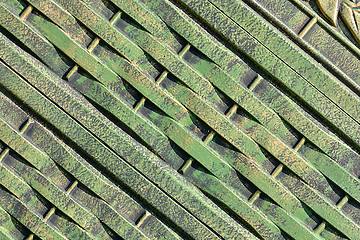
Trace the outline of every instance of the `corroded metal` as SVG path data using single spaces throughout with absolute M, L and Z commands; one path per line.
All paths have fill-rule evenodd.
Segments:
M 50 0 L 0 0 L 0 239 L 275 239 L 360 239 L 360 96 L 359 2 L 348 0 Z

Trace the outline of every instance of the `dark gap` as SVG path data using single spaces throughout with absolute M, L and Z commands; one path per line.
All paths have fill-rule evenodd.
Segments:
M 288 88 L 279 82 L 278 80 L 274 80 L 270 73 L 265 69 L 264 69 L 259 65 L 254 64 L 254 62 L 251 58 L 247 57 L 245 53 L 238 47 L 227 40 L 225 36 L 218 31 L 212 27 L 205 21 L 198 16 L 188 7 L 182 3 L 176 0 L 171 0 L 174 4 L 180 6 L 181 9 L 191 16 L 195 20 L 200 23 L 201 26 L 210 33 L 214 33 L 216 34 L 211 34 L 221 42 L 228 48 L 232 51 L 236 53 L 240 53 L 239 57 L 245 61 L 252 69 L 262 73 L 267 78 L 280 89 L 289 97 L 298 104 L 303 107 L 305 111 L 311 112 L 314 117 L 320 120 L 328 126 L 332 128 L 336 134 L 348 144 L 359 151 L 360 151 L 360 147 L 350 138 L 340 131 L 341 130 L 334 126 L 325 118 L 320 116 L 313 108 L 303 101 L 298 97 Z M 177 3 L 173 2 L 176 1 Z
M 316 227 L 324 221 L 324 219 L 320 217 L 317 213 L 312 210 L 306 205 L 301 201 L 301 203 L 302 207 L 309 217 L 308 218 L 304 220 L 305 225 L 310 229 L 312 230 L 316 228 Z
M 336 135 L 350 147 L 356 151 L 356 152 L 360 153 L 360 146 L 357 146 L 357 143 L 340 130 L 339 128 L 334 125 L 328 120 L 324 117 L 323 117 L 304 101 L 299 98 L 301 97 L 296 96 L 292 91 L 285 86 L 284 86 L 279 83 L 275 83 L 272 79 L 268 81 L 273 85 L 285 95 L 291 99 L 298 107 L 300 107 L 303 113 L 306 113 L 306 117 L 310 117 L 312 119 L 316 120 L 316 122 L 318 122 L 317 126 L 323 129 L 327 129 L 324 131 L 330 131 Z M 320 127 L 319 123 L 320 124 L 324 127 Z
M 332 192 L 329 192 L 331 193 L 324 195 L 329 199 L 330 199 L 333 204 L 335 205 L 346 195 L 345 191 L 344 191 L 333 182 L 329 179 L 326 176 L 325 178 L 327 179 L 329 186 L 330 187 Z
M 27 167 L 34 168 L 32 169 L 37 169 L 34 165 L 23 158 L 16 152 L 12 150 L 10 150 L 10 151 L 7 158 L 2 161 L 8 166 L 12 168 L 17 167 L 18 163 L 17 162 L 21 163 L 22 164 Z
M 259 145 L 259 147 L 261 151 L 266 158 L 266 160 L 261 166 L 270 176 L 272 173 L 276 168 L 278 166 L 283 163 L 278 160 L 270 153 L 265 149 Z
M 263 125 L 254 117 L 246 110 L 239 105 L 236 111 L 230 118 L 231 121 L 237 126 L 242 129 L 244 128 L 240 126 L 245 121 L 251 121 L 257 123 L 255 124 Z
M 152 69 L 145 69 L 152 79 L 157 80 L 157 79 L 166 69 L 153 58 L 153 57 L 146 53 L 144 53 L 145 56 L 147 60 L 151 65 Z
M 244 194 L 244 190 L 243 192 L 239 187 L 235 187 L 240 191 L 242 192 L 244 196 L 248 199 L 258 190 L 259 190 L 256 185 L 255 186 L 252 182 L 242 175 L 237 171 L 236 170 L 237 177 L 239 184 L 236 184 L 244 188 L 247 192 L 247 194 Z
M 215 151 L 226 161 L 237 159 L 241 162 L 241 158 L 246 158 L 240 151 L 229 143 L 222 137 L 220 135 L 216 134 L 213 139 L 208 145 Z M 247 200 L 258 188 L 254 184 L 236 170 L 233 170 L 228 177 L 227 183 L 234 188 L 239 190 L 239 191 Z
M 18 39 L 11 33 L 5 29 L 5 28 L 0 25 L 0 31 L 4 36 L 18 47 L 20 48 L 27 53 L 33 57 L 46 66 L 48 65 L 40 59 L 34 52 Z
M 348 239 L 345 235 L 327 223 L 324 230 L 319 235 L 325 239 Z M 329 235 L 330 233 L 330 237 Z
M 0 138 L 0 155 L 7 147 L 7 145 L 3 142 L 2 142 Z
M 90 43 L 97 37 L 97 33 L 96 35 L 91 29 L 86 26 L 80 21 L 76 18 L 75 19 L 75 20 L 78 26 L 77 27 L 82 30 L 82 32 L 85 38 L 82 40 L 85 42 L 79 42 L 77 39 L 77 42 L 81 44 L 83 48 L 87 48 Z
M 348 87 L 358 95 L 360 95 L 360 91 L 358 87 L 349 82 L 347 78 L 351 78 L 341 71 L 334 69 L 327 61 L 329 60 L 325 59 L 324 61 L 320 55 L 320 59 L 307 45 L 302 43 L 297 40 L 297 36 L 295 36 L 287 29 L 288 27 L 284 24 L 263 11 L 253 0 L 248 0 L 243 2 L 253 9 L 268 22 L 275 27 L 280 31 L 286 36 L 290 38 L 295 44 L 301 48 L 308 54 L 316 60 L 314 61 L 322 61 L 322 65 L 330 72 L 338 78 Z M 342 30 L 345 34 L 348 39 L 355 45 L 359 45 L 354 39 L 352 35 L 348 31 L 343 22 L 341 18 L 339 18 L 339 24 Z M 321 16 L 323 15 L 314 2 L 310 0 L 310 4 L 313 10 Z M 351 49 L 347 49 L 356 55 Z M 328 22 L 328 19 L 324 18 L 327 22 Z M 297 6 L 296 2 L 294 5 Z
M 146 211 L 143 211 L 141 215 L 139 215 L 137 219 L 135 221 L 135 225 L 137 225 L 144 216 L 146 213 Z
M 96 204 L 93 199 L 95 199 L 99 201 L 103 201 L 101 197 L 100 197 L 91 190 L 86 186 L 79 182 L 75 188 L 73 190 L 71 194 L 72 197 L 78 201 L 81 205 L 86 206 L 84 207 L 90 206 L 89 209 L 93 209 L 91 208 Z M 84 201 L 87 204 L 83 204 Z
M 111 2 L 107 0 L 85 0 L 87 1 L 83 1 L 87 4 L 98 13 L 104 17 L 104 18 L 109 20 L 113 15 L 117 12 L 118 8 L 116 5 Z
M 99 163 L 90 155 L 79 146 L 60 131 L 53 126 L 49 123 L 40 115 L 34 115 L 34 113 L 29 111 L 29 113 L 32 117 L 38 121 L 58 137 L 67 145 L 76 151 L 81 157 L 85 159 L 94 167 L 104 175 L 108 179 L 118 187 L 122 190 L 134 200 L 142 206 L 155 214 L 157 218 L 161 219 L 172 229 L 178 233 L 178 234 L 186 239 L 193 239 L 190 235 L 180 228 L 170 219 L 159 211 L 154 207 L 135 191 L 125 184 L 116 176 Z M 18 105 L 23 109 L 29 108 L 24 103 L 20 103 L 15 96 L 14 102 Z
M 7 215 L 10 219 L 14 227 L 14 229 L 9 228 L 9 232 L 13 238 L 14 237 L 16 239 L 24 239 L 29 236 L 32 232 L 20 222 L 12 216 L 11 215 L 7 213 Z M 4 191 L 6 191 L 7 190 L 0 185 L 0 189 Z M 1 219 L 0 221 L 0 225 L 2 225 Z M 12 193 L 7 192 L 10 194 Z
M 5 96 L 0 92 L 0 110 L 3 115 L 4 120 L 11 126 L 15 129 L 19 130 L 22 124 L 27 122 L 27 118 L 28 120 L 30 118 L 20 109 L 15 105 Z
M 317 184 L 315 187 L 320 193 L 328 199 L 335 205 L 341 198 L 345 196 L 345 192 L 339 187 L 331 180 L 327 178 L 324 174 L 324 178 L 328 181 L 320 185 L 320 184 L 315 183 Z M 306 158 L 310 157 L 312 158 L 316 158 L 316 154 L 321 153 L 319 154 L 323 154 L 323 152 L 317 147 L 310 142 L 305 142 L 305 144 L 299 149 L 298 153 Z M 328 159 L 328 160 L 333 161 L 332 159 Z
M 201 189 L 199 189 L 203 194 L 211 200 L 220 208 L 236 221 L 237 223 L 250 232 L 260 239 L 264 239 L 254 228 L 251 224 L 247 223 L 243 218 L 230 208 L 224 203 L 219 200 L 211 195 L 212 194 L 209 194 L 205 191 Z
M 341 209 L 342 213 L 343 212 L 352 219 L 355 223 L 359 225 L 360 223 L 360 204 L 356 201 L 350 197 L 347 203 L 345 203 Z
M 230 151 L 236 154 L 241 152 L 220 135 L 216 133 L 209 145 L 211 147 L 217 152 L 221 155 L 225 155 Z
M 157 154 L 154 149 L 143 140 L 142 140 L 140 136 L 129 127 L 111 113 L 99 105 L 95 102 L 85 96 L 86 99 L 100 112 L 107 118 L 122 130 L 127 134 L 129 135 L 140 144 L 144 146 L 152 152 L 156 154 L 157 156 Z M 162 157 L 158 156 L 158 157 L 162 159 Z
M 183 58 L 188 64 L 193 65 L 197 64 L 201 61 L 206 61 L 210 63 L 212 63 L 214 62 L 205 55 L 197 49 L 195 47 L 191 46 L 189 50 L 184 54 Z
M 42 205 L 34 206 L 34 208 L 41 216 L 41 217 L 45 216 L 45 213 L 49 211 L 53 205 L 53 204 L 44 197 L 35 189 L 31 186 L 30 186 L 34 195 L 39 201 L 39 203 Z
M 102 222 L 100 220 L 100 223 L 106 232 L 107 234 L 110 238 L 110 239 L 115 240 L 126 240 L 120 236 L 111 229 L 106 225 Z
M 29 210 L 19 199 L 7 190 L 4 186 L 0 184 L 0 200 L 4 201 L 4 203 L 9 203 L 13 208 L 17 210 L 16 213 L 25 216 Z M 22 223 L 19 222 L 8 213 L 7 212 L 6 210 L 7 206 L 3 211 L 5 215 L 6 215 L 4 220 L 6 221 L 6 217 L 11 220 L 14 228 L 13 229 L 10 225 L 9 231 L 13 237 L 17 237 L 17 239 L 23 239 L 31 234 L 31 231 L 25 227 Z M 0 224 L 2 223 L 0 218 Z
M 14 198 L 18 199 L 15 195 L 8 190 L 5 186 L 0 183 L 0 200 L 3 195 L 4 195 L 8 198 L 9 197 L 5 194 L 8 194 L 12 196 Z
M 71 185 L 74 180 L 75 182 L 75 177 L 71 174 L 55 161 L 53 160 L 52 160 L 57 169 L 63 174 L 62 177 L 63 177 L 62 181 L 65 181 L 61 183 L 59 182 L 55 182 L 57 185 L 61 187 L 64 191 Z
M 132 97 L 137 103 L 143 96 L 140 92 L 129 83 L 127 81 L 122 79 L 123 81 L 122 80 L 123 85 L 126 90 Z M 123 95 L 119 95 L 122 97 L 123 97 Z M 126 99 L 125 97 L 124 99 Z
M 212 105 L 218 110 L 218 111 L 225 115 L 229 109 L 230 110 L 236 103 L 234 101 L 219 89 L 216 87 L 214 87 L 215 91 L 215 92 L 221 100 L 222 101 Z
M 29 4 L 26 2 L 22 0 L 8 1 L 10 0 L 8 0 L 6 4 L 4 4 L 8 10 L 9 10 L 15 14 L 16 15 L 21 15 L 22 12 L 26 9 Z M 19 12 L 16 12 L 15 10 L 11 8 L 10 4 L 15 4 L 11 7 L 19 8 L 17 9 L 18 11 L 21 4 L 21 9 L 23 9 Z M 15 6 L 16 3 L 20 4 L 17 6 Z
M 288 137 L 287 135 L 286 140 L 283 136 L 282 139 L 285 143 L 286 143 L 292 148 L 294 148 L 299 142 L 303 137 L 303 135 L 288 123 L 280 116 L 279 116 L 281 119 L 283 123 L 289 132 Z
M 54 139 L 56 138 L 54 137 L 42 127 L 38 126 L 34 135 L 32 135 L 36 138 L 39 135 L 38 139 L 34 139 L 33 137 L 33 139 L 39 147 L 39 148 L 44 150 L 47 154 L 53 158 L 59 158 L 59 162 L 67 161 L 68 157 L 72 158 L 70 157 L 72 156 L 64 156 L 63 158 L 62 153 L 62 151 L 66 151 L 64 147 Z M 68 153 L 70 154 L 74 154 L 74 158 L 78 159 L 78 161 L 82 163 L 85 167 L 94 172 L 94 174 L 99 175 L 103 181 L 107 184 L 110 184 L 105 180 L 111 181 L 110 185 L 112 184 L 111 179 L 105 179 L 106 177 L 105 174 L 100 172 L 87 162 L 76 154 L 77 153 Z M 71 182 L 68 183 L 67 189 L 75 182 L 75 178 L 73 178 Z M 48 150 L 49 146 L 54 146 L 54 149 L 51 149 L 49 153 Z M 124 193 L 122 194 L 130 199 L 132 199 Z M 61 155 L 61 157 L 56 155 L 58 154 Z M 103 179 L 101 176 L 105 176 Z M 119 188 L 119 192 L 123 192 L 120 190 Z M 76 187 L 73 189 L 77 189 Z M 130 200 L 133 201 L 135 200 Z
M 192 124 L 184 127 L 194 135 L 203 141 L 204 141 L 207 136 L 212 130 L 206 123 L 194 114 L 190 112 L 189 113 L 191 121 L 192 119 Z M 162 81 L 161 86 L 165 88 L 166 89 L 168 89 L 177 84 L 183 85 L 181 81 L 171 74 L 170 74 Z
M 118 76 L 118 81 L 107 87 L 111 89 L 114 93 L 115 97 L 119 97 L 124 100 L 124 103 L 131 107 L 135 104 L 141 99 L 143 95 L 139 91 L 133 87 L 126 81 Z M 87 72 L 81 68 L 80 68 L 69 80 L 71 86 L 83 95 L 87 96 L 89 91 L 87 87 L 92 85 L 94 81 L 95 82 L 105 87 L 103 84 L 93 77 Z M 81 84 L 77 83 L 77 80 L 82 77 L 83 83 Z M 90 92 L 90 95 L 94 95 L 94 94 Z
M 179 0 L 170 0 L 170 3 L 171 2 L 185 13 L 188 15 L 207 32 L 207 34 L 213 37 L 220 43 L 225 46 L 244 62 L 253 70 L 259 73 L 263 71 L 261 66 L 254 64 L 253 60 L 250 58 L 235 45 L 228 41 L 224 35 L 222 34 L 203 19 L 199 16 L 191 9 L 182 2 Z M 236 54 L 240 51 L 240 55 Z
M 162 121 L 162 118 L 167 117 L 168 117 L 164 112 L 149 100 L 146 100 L 143 106 L 139 109 L 139 113 L 146 117 L 148 119 L 152 121 L 156 126 L 161 125 Z
M 294 240 L 294 238 L 293 238 L 284 231 L 281 229 L 280 229 L 282 237 L 283 235 L 284 240 Z
M 269 22 L 276 27 L 285 34 L 289 38 L 293 39 L 293 42 L 305 51 L 317 61 L 322 61 L 324 67 L 338 78 L 348 87 L 358 95 L 360 95 L 360 91 L 358 87 L 353 85 L 353 83 L 349 82 L 347 78 L 350 78 L 343 72 L 335 69 L 327 62 L 332 62 L 321 56 L 318 57 L 307 45 L 300 42 L 294 36 L 289 30 L 276 20 L 275 20 L 270 16 L 262 11 L 260 7 L 256 6 L 251 0 L 251 3 L 247 3 L 249 0 L 245 2 L 254 9 L 256 9 L 259 14 Z M 347 28 L 344 24 L 341 18 L 339 18 L 338 23 L 341 29 L 348 39 L 355 45 L 359 45 L 355 40 Z M 319 15 L 323 15 L 314 2 L 310 0 L 310 4 L 313 10 L 317 12 Z M 347 49 L 351 52 L 356 55 L 351 49 Z M 344 44 L 340 43 L 345 47 L 348 48 Z M 328 19 L 324 18 L 328 23 Z
M 77 65 L 72 59 L 60 50 L 57 46 L 50 43 L 50 45 L 54 48 L 62 62 L 62 64 L 66 65 L 66 69 L 64 69 L 64 66 L 56 66 L 57 70 L 52 67 L 49 65 L 45 64 L 46 66 L 58 75 L 61 79 L 66 80 L 66 76 L 74 65 Z M 86 37 L 87 35 L 88 39 L 84 39 L 85 43 L 80 41 L 76 38 L 69 36 L 72 40 L 78 43 L 84 48 L 86 48 L 87 44 L 91 41 L 94 35 L 90 29 L 86 28 L 81 22 L 76 19 L 75 18 L 77 25 L 75 26 L 79 29 L 81 28 L 82 32 Z M 64 29 L 63 28 L 54 22 L 41 12 L 34 9 L 28 19 L 30 23 L 31 21 L 32 15 L 35 15 L 51 23 L 56 27 L 60 29 Z M 35 23 L 34 26 L 36 26 Z M 69 34 L 68 31 L 67 34 Z
M 175 230 L 179 235 L 184 237 L 187 239 L 192 239 L 192 237 L 183 230 L 181 229 L 167 217 L 161 213 L 142 197 L 129 187 L 123 183 L 113 174 L 94 160 L 91 156 L 79 147 L 76 143 L 71 140 L 59 130 L 51 124 L 45 119 L 26 104 L 23 101 L 19 100 L 17 96 L 7 90 L 3 89 L 1 91 L 5 92 L 8 97 L 19 106 L 26 112 L 28 112 L 30 116 L 38 121 L 51 131 L 68 145 L 72 148 L 76 150 L 80 155 L 85 156 L 84 158 L 89 160 L 90 163 L 98 169 L 103 171 L 105 176 L 115 180 L 116 185 L 121 186 L 120 188 L 124 190 L 128 195 L 132 196 L 137 199 L 137 201 L 142 205 L 147 207 L 150 211 L 155 213 L 158 217 L 168 223 L 171 228 Z M 99 141 L 106 145 L 101 140 L 97 139 Z
M 25 237 L 28 237 L 32 232 L 21 223 L 18 221 L 13 217 L 9 215 L 13 224 L 16 229 L 12 229 L 18 232 L 14 233 L 16 232 L 10 230 L 9 232 L 15 235 L 11 235 L 17 239 L 25 239 Z
M 37 171 L 35 167 L 33 165 L 26 161 L 14 151 L 10 151 L 9 156 L 5 158 L 3 162 L 5 166 L 21 179 L 22 179 L 22 175 L 21 172 L 27 171 L 27 168 L 33 168 L 34 171 Z M 28 197 L 30 198 L 32 194 L 36 197 L 39 202 L 37 202 L 35 206 L 32 206 L 36 211 L 38 214 L 42 215 L 50 208 L 52 204 L 46 199 L 35 189 L 30 185 L 28 183 L 26 180 L 23 181 L 32 189 L 32 191 Z
M 52 214 L 47 222 L 47 224 L 48 224 L 63 233 L 66 237 L 70 239 L 74 238 L 75 235 L 77 239 L 88 238 L 88 237 L 83 228 L 80 226 L 73 220 L 60 210 L 56 209 L 54 213 Z M 92 231 L 87 234 L 91 235 L 97 235 L 97 233 L 102 230 L 98 228 L 94 228 L 90 229 L 86 229 Z M 98 232 L 93 232 L 94 230 Z
M 170 146 L 174 151 L 176 154 L 176 155 L 180 160 L 180 162 L 175 163 L 169 162 L 171 163 L 167 163 L 174 168 L 176 170 L 178 170 L 181 166 L 182 165 L 190 158 L 190 155 L 180 147 L 174 142 L 171 140 L 169 140 L 170 144 Z
M 280 172 L 277 179 L 289 190 L 292 192 L 297 192 L 298 190 L 297 191 L 298 185 L 301 183 L 296 183 L 296 179 L 294 184 L 289 184 L 289 177 L 290 179 L 291 177 L 290 181 L 295 181 L 291 179 L 295 178 L 298 179 L 298 177 L 289 169 L 285 166 L 284 166 L 283 170 Z M 307 218 L 303 220 L 304 224 L 311 230 L 315 229 L 323 220 L 316 212 L 311 209 L 304 203 L 300 200 L 300 201 L 302 208 L 308 216 Z M 297 180 L 300 181 L 302 180 Z
M 160 86 L 164 88 L 164 89 L 168 89 L 172 87 L 177 84 L 182 84 L 180 80 L 175 76 L 173 74 L 169 73 L 163 80 L 160 84 Z
M 20 126 L 18 130 L 20 131 L 20 129 L 23 129 L 26 125 L 28 122 L 28 121 L 32 121 L 31 120 L 29 117 L 27 121 L 26 119 Z M 22 134 L 27 135 L 28 132 L 31 131 L 32 127 L 33 127 L 33 123 L 31 123 L 27 128 L 25 132 Z
M 118 27 L 117 28 L 125 33 L 126 31 L 125 29 L 129 26 L 131 26 L 143 31 L 148 31 L 145 29 L 132 18 L 127 14 L 124 12 L 122 12 L 121 17 L 115 22 L 114 26 Z
M 208 135 L 212 130 L 205 122 L 192 113 L 190 113 L 190 119 L 192 120 L 193 124 L 186 126 L 186 129 L 196 136 L 202 141 L 204 141 Z
M 86 48 L 89 43 L 96 37 L 96 34 L 90 29 L 86 26 L 80 21 L 76 18 L 74 18 L 75 22 L 75 24 L 73 24 L 69 25 L 65 23 L 66 25 L 66 29 L 62 26 L 56 23 L 47 16 L 40 11 L 36 10 L 38 9 L 33 9 L 29 17 L 29 21 L 31 18 L 31 14 L 35 15 L 42 18 L 47 21 L 50 22 L 58 28 L 63 30 L 68 34 L 71 39 L 76 41 L 78 43 L 84 48 Z M 79 36 L 79 32 L 83 37 Z M 56 44 L 52 46 L 56 47 Z M 76 34 L 75 36 L 73 35 Z
M 181 35 L 180 35 L 173 30 L 173 29 L 168 26 L 167 26 L 170 32 L 171 33 L 174 40 L 170 45 L 169 43 L 170 48 L 175 52 L 178 54 L 187 44 L 186 38 L 185 40 Z
M 190 166 L 186 172 L 185 172 L 184 176 L 187 177 L 191 174 L 194 170 L 199 171 L 208 175 L 216 176 L 212 173 L 198 161 L 194 159 L 193 159 Z

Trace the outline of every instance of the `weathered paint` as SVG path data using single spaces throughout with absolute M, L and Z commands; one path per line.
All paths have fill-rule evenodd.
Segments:
M 358 92 L 360 51 L 352 42 L 332 29 L 327 20 L 336 25 L 338 11 L 356 41 L 358 34 L 354 19 L 358 17 L 355 3 L 346 0 L 340 7 L 339 1 L 314 1 L 323 13 L 315 13 L 309 4 L 297 0 L 285 1 L 149 0 L 77 0 L 73 1 L 31 0 L 7 0 L 0 3 L 0 138 L 2 145 L 0 159 L 0 237 L 5 239 L 20 235 L 26 239 L 184 239 L 359 239 L 360 212 L 359 177 L 360 173 L 359 100 Z M 289 5 L 291 10 L 281 11 Z

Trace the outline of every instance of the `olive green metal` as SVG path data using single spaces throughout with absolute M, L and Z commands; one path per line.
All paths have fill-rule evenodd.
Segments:
M 170 0 L 2 0 L 0 7 L 0 239 L 7 239 L 314 239 L 360 239 L 360 94 L 359 3 L 355 1 L 309 0 Z

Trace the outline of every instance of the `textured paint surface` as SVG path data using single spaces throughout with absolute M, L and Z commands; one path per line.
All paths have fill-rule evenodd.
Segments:
M 0 0 L 0 239 L 238 239 L 360 239 L 360 95 L 359 2 L 349 0 L 95 0 Z

